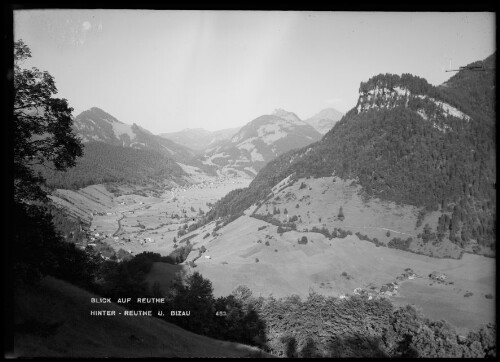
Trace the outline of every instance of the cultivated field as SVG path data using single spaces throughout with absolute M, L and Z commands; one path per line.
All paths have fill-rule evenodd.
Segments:
M 220 230 L 217 238 L 200 239 L 199 235 L 192 239 L 197 249 L 204 244 L 207 250 L 196 262 L 196 269 L 213 282 L 215 296 L 228 295 L 237 285 L 247 285 L 255 295 L 283 297 L 293 294 L 306 297 L 311 290 L 326 295 L 339 296 L 343 294 L 353 294 L 354 289 L 359 287 L 367 289 L 374 286 L 378 290 L 384 284 L 396 281 L 396 277 L 402 274 L 406 268 L 412 268 L 418 278 L 403 281 L 398 294 L 390 298 L 397 304 L 414 304 L 423 310 L 424 314 L 432 319 L 444 319 L 458 327 L 474 329 L 478 326 L 495 320 L 495 259 L 466 253 L 461 260 L 449 259 L 438 259 L 384 247 L 377 247 L 371 243 L 359 240 L 356 236 L 329 240 L 319 233 L 288 232 L 281 235 L 276 233 L 276 227 L 247 216 L 243 216 Z M 437 283 L 427 277 L 434 271 L 445 273 L 452 284 Z M 306 245 L 297 244 L 297 239 L 305 235 L 309 241 Z M 197 256 L 198 252 L 194 251 L 190 254 L 188 261 Z M 464 297 L 467 291 L 473 293 L 471 297 Z M 490 293 L 494 299 L 485 298 Z M 350 278 L 343 276 L 344 271 Z M 266 225 L 265 229 L 257 230 Z
M 302 229 L 316 227 L 320 228 L 325 227 L 330 230 L 337 228 L 349 230 L 353 233 L 359 232 L 371 238 L 377 238 L 380 242 L 387 243 L 394 237 L 405 239 L 411 237 L 416 241 L 418 234 L 423 232 L 424 224 L 428 224 L 434 231 L 438 221 L 439 213 L 431 212 L 426 214 L 420 227 L 416 227 L 419 209 L 413 206 L 401 205 L 376 199 L 365 200 L 362 196 L 361 187 L 354 185 L 352 180 L 345 181 L 335 177 L 325 177 L 316 179 L 300 179 L 294 183 L 287 183 L 286 179 L 273 189 L 273 196 L 257 209 L 256 214 L 264 215 L 273 212 L 274 208 L 279 209 L 280 213 L 272 216 L 284 222 L 296 215 L 299 219 L 296 223 L 298 229 Z M 435 256 L 449 256 L 458 257 L 460 251 L 457 246 L 449 242 L 444 242 L 438 247 L 415 242 L 411 248 L 415 250 L 419 250 Z M 342 221 L 337 217 L 341 206 L 345 217 Z
M 105 235 L 104 240 L 117 250 L 122 248 L 135 254 L 145 251 L 157 252 L 167 256 L 173 249 L 173 238 L 177 236 L 178 230 L 186 224 L 190 224 L 197 220 L 201 213 L 209 210 L 207 203 L 214 203 L 233 189 L 247 187 L 251 180 L 247 178 L 235 179 L 223 177 L 213 178 L 206 177 L 206 181 L 184 187 L 178 187 L 162 193 L 161 197 L 143 196 L 135 194 L 122 195 L 113 199 L 113 205 L 108 208 L 106 212 L 94 215 L 92 221 L 91 228 L 93 232 Z

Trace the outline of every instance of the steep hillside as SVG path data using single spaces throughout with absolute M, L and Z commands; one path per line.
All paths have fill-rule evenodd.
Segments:
M 312 117 L 305 120 L 305 122 L 309 124 L 315 128 L 319 133 L 324 134 L 328 132 L 335 124 L 337 122 L 342 118 L 343 114 L 335 109 L 331 108 L 328 108 L 321 111 Z
M 480 118 L 487 122 L 494 122 L 495 118 L 496 92 L 496 79 L 495 75 L 496 57 L 496 52 L 482 61 L 473 62 L 467 66 L 480 66 L 482 70 L 476 71 L 461 71 L 457 73 L 448 80 L 438 87 L 441 92 L 457 100 L 466 113 L 473 114 L 475 118 Z
M 90 299 L 98 297 L 92 294 L 63 281 L 48 277 L 36 288 L 22 288 L 15 293 L 15 335 L 14 356 L 27 358 L 34 357 L 62 357 L 85 358 L 108 357 L 248 357 L 256 356 L 263 357 L 269 356 L 256 348 L 236 343 L 221 341 L 198 335 L 153 317 L 117 315 L 127 309 L 122 306 L 114 304 L 92 304 Z M 90 316 L 90 310 L 116 311 L 116 316 Z
M 108 183 L 150 184 L 164 185 L 173 183 L 184 184 L 186 174 L 180 166 L 167 156 L 151 150 L 117 146 L 112 145 L 101 142 L 89 142 L 84 144 L 84 156 L 76 160 L 76 166 L 64 172 L 51 170 L 40 166 L 40 170 L 47 181 L 47 185 L 52 188 L 71 189 L 76 189 L 95 184 Z
M 487 116 L 493 114 L 492 103 L 478 99 L 464 104 L 451 92 L 443 92 L 440 87 L 434 87 L 421 78 L 407 74 L 399 75 L 381 74 L 361 84 L 358 103 L 320 141 L 296 151 L 291 151 L 270 162 L 256 177 L 247 189 L 234 191 L 219 202 L 208 216 L 208 220 L 239 214 L 254 203 L 261 202 L 267 197 L 273 186 L 290 175 L 296 180 L 302 177 L 327 177 L 335 175 L 343 179 L 351 179 L 361 186 L 363 197 L 369 199 L 375 198 L 416 207 L 421 211 L 415 226 L 419 227 L 425 215 L 435 211 L 439 214 L 436 229 L 419 233 L 418 238 L 423 243 L 431 242 L 436 245 L 448 240 L 462 248 L 476 245 L 494 248 L 496 234 L 495 230 L 496 210 L 496 179 L 494 121 Z M 491 94 L 491 78 L 489 82 L 476 82 L 474 88 L 483 85 L 485 94 Z M 465 85 L 473 81 L 462 80 L 463 84 L 450 89 L 468 89 Z M 476 79 L 471 76 L 462 76 L 468 79 Z M 490 70 L 489 78 L 495 74 Z M 453 79 L 461 78 L 458 74 Z
M 247 174 L 253 177 L 265 164 L 275 157 L 293 149 L 302 147 L 320 139 L 321 135 L 313 127 L 302 121 L 293 113 L 278 109 L 271 115 L 265 115 L 257 118 L 243 127 L 229 140 L 223 144 L 206 151 L 204 163 L 208 165 L 218 165 L 224 173 L 240 173 Z
M 193 129 L 185 129 L 179 132 L 165 133 L 158 135 L 164 138 L 171 140 L 181 145 L 197 151 L 202 151 L 209 147 L 213 146 L 218 142 L 230 139 L 239 129 L 239 127 L 233 128 L 214 131 L 209 131 L 201 128 Z
M 123 123 L 104 111 L 96 107 L 94 107 L 77 115 L 74 120 L 74 126 L 75 130 L 81 137 L 83 142 L 98 141 L 117 146 L 151 150 L 159 152 L 177 161 L 185 163 L 194 155 L 193 151 L 174 142 L 152 134 L 152 133 L 136 124 L 129 125 Z

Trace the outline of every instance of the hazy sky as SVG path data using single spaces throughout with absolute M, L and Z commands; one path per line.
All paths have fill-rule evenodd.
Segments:
M 190 128 L 220 129 L 241 126 L 261 115 L 272 113 L 274 109 L 281 108 L 294 112 L 303 120 L 331 106 L 344 113 L 356 105 L 360 83 L 379 73 L 411 73 L 425 78 L 433 85 L 441 84 L 455 73 L 445 72 L 451 64 L 454 69 L 490 55 L 495 51 L 496 18 L 494 13 L 436 12 L 324 12 L 260 11 L 62 10 L 21 10 L 14 13 L 14 39 L 23 39 L 30 48 L 34 57 L 23 65 L 49 71 L 55 78 L 59 97 L 67 98 L 76 115 L 93 106 L 101 108 L 126 124 L 136 123 L 156 134 Z

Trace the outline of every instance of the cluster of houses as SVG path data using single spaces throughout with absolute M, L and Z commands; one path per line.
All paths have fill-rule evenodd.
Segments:
M 367 296 L 369 300 L 382 297 L 383 296 L 394 296 L 398 294 L 399 284 L 396 280 L 395 282 L 391 282 L 384 285 L 383 284 L 377 292 L 375 287 L 372 287 L 370 291 L 362 288 L 355 288 L 353 292 L 354 295 Z M 402 274 L 396 277 L 397 280 L 400 281 L 407 279 L 411 280 L 420 277 L 410 268 L 406 268 Z M 443 281 L 446 279 L 446 275 L 442 273 L 434 272 L 429 275 L 429 277 L 435 280 L 439 280 Z M 348 295 L 340 295 L 340 299 L 347 299 Z
M 396 279 L 401 281 L 407 279 L 412 280 L 419 276 L 410 268 L 406 268 L 402 274 L 396 277 Z
M 139 241 L 140 245 L 142 245 L 148 243 L 155 243 L 155 240 L 152 238 L 149 237 L 145 238 L 141 238 L 143 239 Z
M 178 187 L 172 190 L 173 193 L 185 192 L 191 189 L 197 189 L 202 190 L 208 187 L 209 188 L 214 187 L 214 185 L 221 184 L 228 180 L 229 180 L 233 177 L 225 176 L 218 176 L 216 179 L 212 180 L 202 179 L 201 182 L 187 186 L 182 187 Z M 238 182 L 233 180 L 232 182 L 234 183 Z
M 102 216 L 111 215 L 114 213 L 108 212 L 102 212 L 92 211 L 91 214 L 91 216 L 96 216 L 94 215 Z
M 373 290 L 367 290 L 359 287 L 354 289 L 353 294 L 355 295 L 368 297 L 368 300 L 379 298 L 383 296 L 392 296 L 397 295 L 399 286 L 397 282 L 390 282 L 380 287 L 379 291 Z M 348 297 L 341 294 L 340 299 L 344 299 Z

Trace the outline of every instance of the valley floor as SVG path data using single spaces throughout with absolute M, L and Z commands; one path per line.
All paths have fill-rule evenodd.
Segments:
M 380 289 L 389 283 L 397 282 L 399 287 L 393 295 L 385 295 L 397 305 L 413 304 L 432 320 L 444 319 L 462 330 L 473 330 L 486 323 L 495 321 L 495 259 L 466 253 L 461 259 L 439 259 L 382 246 L 378 247 L 353 235 L 330 239 L 317 232 L 291 231 L 279 234 L 275 225 L 250 216 L 254 212 L 265 214 L 275 206 L 281 208 L 281 215 L 273 215 L 283 221 L 295 214 L 300 217 L 297 228 L 301 230 L 324 226 L 331 230 L 335 227 L 356 230 L 385 242 L 389 240 L 387 233 L 401 237 L 416 234 L 415 223 L 417 211 L 411 207 L 363 201 L 354 186 L 324 179 L 306 180 L 307 187 L 276 185 L 274 197 L 257 209 L 254 204 L 243 216 L 216 231 L 214 221 L 181 237 L 177 235 L 180 228 L 198 218 L 201 212 L 208 212 L 207 203 L 213 203 L 234 189 L 246 187 L 252 180 L 223 178 L 164 192 L 161 197 L 145 197 L 134 194 L 114 197 L 101 186 L 94 186 L 82 191 L 91 194 L 96 204 L 102 204 L 99 213 L 93 215 L 91 227 L 96 239 L 105 241 L 115 250 L 124 249 L 134 254 L 149 251 L 167 255 L 174 250 L 173 237 L 180 241 L 188 236 L 194 248 L 184 263 L 175 266 L 156 264 L 147 278 L 150 283 L 159 282 L 162 289 L 166 290 L 173 279 L 197 271 L 212 281 L 215 297 L 228 295 L 239 285 L 247 285 L 255 296 L 285 297 L 294 294 L 305 297 L 312 291 L 328 296 L 352 295 L 357 287 L 380 295 Z M 445 273 L 448 279 L 441 283 L 428 278 L 432 272 Z M 414 279 L 396 279 L 409 268 L 417 275 Z M 345 220 L 339 222 L 337 215 L 340 205 L 344 208 Z M 296 241 L 307 236 L 308 244 L 302 245 Z M 425 222 L 432 223 L 436 217 L 429 214 Z M 455 253 L 455 249 L 448 247 L 442 251 Z M 199 250 L 203 245 L 207 249 L 203 254 Z M 195 267 L 187 266 L 194 261 Z M 289 210 L 284 216 L 284 208 Z

